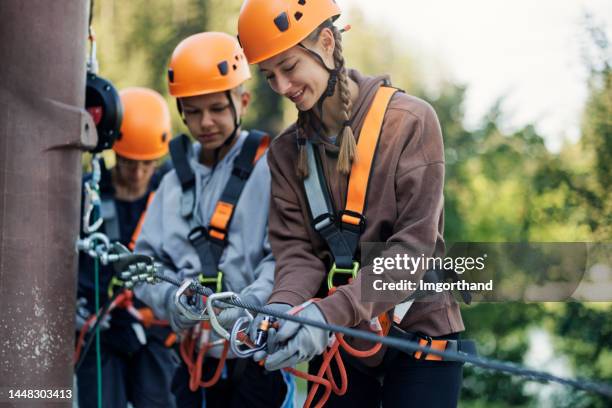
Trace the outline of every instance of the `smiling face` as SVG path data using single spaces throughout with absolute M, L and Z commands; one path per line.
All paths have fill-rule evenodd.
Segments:
M 180 100 L 185 122 L 192 136 L 201 143 L 203 150 L 214 150 L 222 146 L 231 135 L 234 130 L 235 120 L 226 92 L 218 92 L 214 93 L 181 98 Z M 250 100 L 250 93 L 234 89 L 230 92 L 236 111 L 238 119 L 243 116 Z
M 291 100 L 299 110 L 304 111 L 310 110 L 317 102 L 326 89 L 329 73 L 314 56 L 301 46 L 297 45 L 277 55 L 259 63 L 259 68 L 273 90 L 277 93 Z M 328 67 L 334 67 L 332 55 L 334 45 L 333 36 L 329 28 L 325 28 L 312 40 L 308 39 L 303 42 L 304 46 L 320 55 Z

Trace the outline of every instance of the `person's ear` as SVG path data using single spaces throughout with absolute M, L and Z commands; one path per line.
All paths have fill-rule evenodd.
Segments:
M 332 30 L 328 27 L 324 27 L 321 31 L 318 38 L 317 44 L 320 51 L 321 55 L 325 62 L 328 67 L 334 67 L 334 61 L 333 57 L 335 46 L 335 39 Z
M 244 116 L 247 110 L 251 100 L 251 96 L 250 92 L 244 90 L 240 96 L 240 107 L 241 105 L 240 116 Z

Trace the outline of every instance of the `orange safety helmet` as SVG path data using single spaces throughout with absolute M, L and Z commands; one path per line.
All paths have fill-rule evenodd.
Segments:
M 179 43 L 172 55 L 168 69 L 169 93 L 178 98 L 231 90 L 251 78 L 248 64 L 243 51 L 235 38 L 227 34 L 219 32 L 205 32 L 190 36 Z
M 340 15 L 341 10 L 334 0 L 245 0 L 240 11 L 238 24 L 239 40 L 250 64 L 255 64 L 279 54 L 298 44 L 326 20 L 331 18 L 335 19 Z
M 168 151 L 169 142 L 171 137 L 171 121 L 169 109 L 166 102 L 160 94 L 150 89 L 135 87 L 122 90 L 119 94 L 124 114 L 119 137 L 112 148 L 119 155 L 134 160 L 154 160 L 163 157 Z

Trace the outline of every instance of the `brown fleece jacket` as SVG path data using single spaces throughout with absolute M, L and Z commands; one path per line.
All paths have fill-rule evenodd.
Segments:
M 432 106 L 417 98 L 398 91 L 393 97 L 386 112 L 370 179 L 364 214 L 367 220 L 360 242 L 400 242 L 414 250 L 414 256 L 444 256 L 443 214 L 444 153 L 440 125 Z M 333 260 L 325 242 L 312 227 L 302 180 L 296 174 L 296 164 L 298 160 L 295 125 L 291 125 L 272 143 L 268 156 L 272 179 L 269 236 L 276 263 L 274 290 L 268 302 L 298 305 L 315 296 L 323 285 Z M 350 284 L 340 286 L 335 293 L 321 300 L 317 304 L 329 323 L 352 327 L 390 310 L 397 302 L 361 302 L 361 277 L 366 271 L 363 267 L 358 277 Z M 399 326 L 407 330 L 424 332 L 432 337 L 465 330 L 458 306 L 449 293 L 444 292 L 427 298 L 428 302 L 415 302 Z M 323 136 L 309 135 L 322 159 L 325 175 L 336 210 L 345 208 L 348 177 L 336 172 L 338 147 Z M 351 69 L 348 74 L 359 85 L 359 95 L 353 109 L 352 121 L 354 133 L 357 139 L 373 98 L 386 77 L 366 77 Z M 424 270 L 411 277 L 393 276 L 397 280 L 405 278 L 413 280 L 420 277 Z M 411 293 L 407 291 L 400 294 L 404 298 Z

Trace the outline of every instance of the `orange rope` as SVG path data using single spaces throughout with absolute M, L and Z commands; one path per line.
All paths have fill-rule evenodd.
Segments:
M 202 380 L 202 372 L 206 354 L 211 347 L 211 343 L 209 343 L 207 338 L 211 332 L 210 323 L 206 321 L 192 329 L 189 334 L 181 343 L 179 348 L 181 356 L 187 366 L 190 376 L 189 387 L 192 391 L 196 391 L 200 387 L 208 388 L 214 386 L 219 380 L 229 352 L 229 342 L 224 340 L 222 353 L 214 373 L 212 377 L 208 380 Z M 195 359 L 192 358 L 196 349 L 196 343 L 200 343 Z

